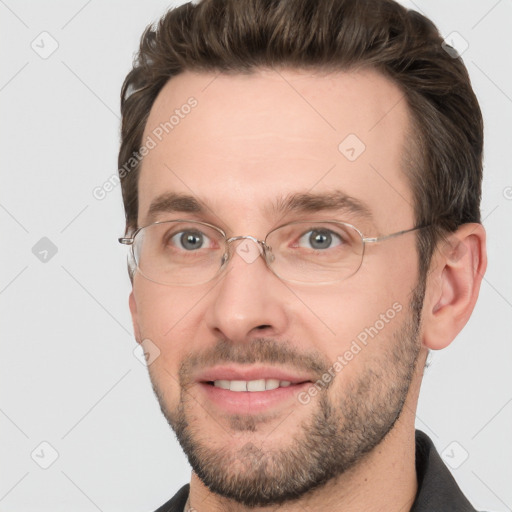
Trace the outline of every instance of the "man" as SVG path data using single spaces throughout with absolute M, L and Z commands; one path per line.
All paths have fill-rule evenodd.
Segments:
M 122 89 L 122 139 L 119 160 L 127 225 L 121 242 L 130 246 L 130 275 L 134 286 L 129 301 L 136 337 L 147 353 L 151 380 L 162 410 L 177 436 L 193 468 L 191 481 L 159 511 L 318 511 L 473 511 L 426 435 L 414 429 L 415 410 L 428 351 L 447 347 L 470 318 L 486 266 L 485 233 L 480 221 L 483 120 L 462 61 L 446 50 L 436 29 L 428 19 L 389 0 L 320 0 L 304 2 L 249 0 L 208 0 L 173 9 L 143 35 L 140 51 Z

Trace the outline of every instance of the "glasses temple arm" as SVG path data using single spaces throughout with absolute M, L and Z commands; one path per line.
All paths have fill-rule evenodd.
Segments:
M 426 224 L 428 225 L 417 226 L 406 230 L 402 230 L 397 232 L 382 236 L 378 237 L 363 237 L 363 242 L 368 243 L 373 243 L 378 242 L 397 237 L 404 234 L 431 226 L 431 224 Z

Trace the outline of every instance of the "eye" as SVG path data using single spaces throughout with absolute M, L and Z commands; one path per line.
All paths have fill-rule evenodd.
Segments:
M 209 237 L 200 231 L 196 230 L 188 230 L 175 233 L 170 239 L 170 243 L 175 246 L 179 249 L 183 249 L 187 251 L 194 251 L 199 249 L 211 247 L 212 243 Z
M 341 237 L 333 231 L 326 229 L 312 229 L 302 235 L 298 242 L 298 247 L 304 247 L 311 248 L 315 250 L 323 250 L 332 248 L 340 245 L 344 243 Z

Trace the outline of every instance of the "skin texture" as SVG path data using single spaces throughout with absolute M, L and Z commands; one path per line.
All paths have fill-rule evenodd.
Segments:
M 356 274 L 341 283 L 318 286 L 284 283 L 269 271 L 261 257 L 249 264 L 235 253 L 225 272 L 212 282 L 190 287 L 157 285 L 135 272 L 130 305 L 137 341 L 149 339 L 161 352 L 149 368 L 152 383 L 166 417 L 176 430 L 193 467 L 190 502 L 197 511 L 236 510 L 295 510 L 391 511 L 410 510 L 417 488 L 414 465 L 414 416 L 427 349 L 440 349 L 449 344 L 471 316 L 486 263 L 484 229 L 478 224 L 463 225 L 434 256 L 423 290 L 419 277 L 414 233 L 367 246 L 362 266 Z M 198 104 L 144 157 L 139 182 L 139 227 L 155 220 L 186 218 L 208 222 L 223 228 L 229 236 L 250 235 L 261 239 L 278 224 L 309 217 L 350 221 L 367 236 L 379 236 L 414 227 L 413 198 L 402 160 L 409 127 L 407 106 L 398 87 L 375 71 L 338 72 L 327 75 L 295 70 L 260 70 L 250 75 L 220 75 L 186 72 L 168 82 L 153 105 L 143 139 L 193 95 Z M 288 372 L 306 374 L 313 381 L 351 347 L 351 343 L 366 328 L 373 325 L 396 303 L 402 309 L 348 362 L 324 390 L 303 405 L 296 396 L 256 413 L 249 407 L 233 414 L 210 400 L 196 379 L 201 372 L 220 363 L 237 369 L 278 367 Z M 365 203 L 373 219 L 333 211 L 282 215 L 269 205 L 293 193 L 329 193 L 336 188 Z M 149 220 L 148 211 L 152 200 L 166 192 L 189 194 L 205 205 L 205 213 L 161 213 Z M 349 134 L 356 134 L 366 148 L 355 161 L 348 160 L 337 147 Z M 270 489 L 279 477 L 281 492 Z

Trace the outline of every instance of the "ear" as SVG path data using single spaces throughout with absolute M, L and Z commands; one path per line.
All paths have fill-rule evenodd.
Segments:
M 436 350 L 444 348 L 450 344 L 467 322 L 474 308 L 479 293 L 481 282 L 487 266 L 487 259 L 485 242 L 486 238 L 485 230 L 481 224 L 475 223 L 463 224 L 456 232 L 449 235 L 448 240 L 440 242 L 433 255 L 427 280 L 425 297 L 422 316 L 422 323 L 423 345 L 430 349 Z
M 133 289 L 129 296 L 129 307 L 132 319 L 133 328 L 135 336 L 137 343 L 141 343 L 142 339 L 140 332 L 138 321 L 137 305 L 135 299 Z

